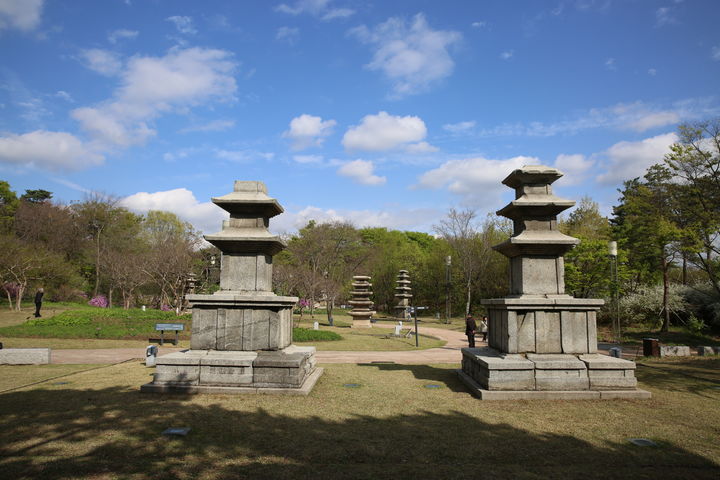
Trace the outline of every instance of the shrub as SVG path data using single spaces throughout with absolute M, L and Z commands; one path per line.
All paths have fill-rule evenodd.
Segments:
M 107 308 L 108 304 L 108 302 L 107 298 L 103 295 L 99 295 L 94 297 L 88 302 L 88 306 L 89 305 L 102 308 Z
M 330 331 L 316 330 L 298 327 L 293 329 L 293 340 L 298 342 L 321 341 L 331 341 L 340 340 L 343 338 L 339 334 Z
M 621 318 L 625 324 L 643 324 L 652 328 L 658 328 L 662 325 L 663 315 L 663 287 L 659 285 L 645 288 L 636 293 L 629 294 L 620 298 L 620 312 Z M 670 285 L 669 292 L 669 308 L 671 317 L 679 318 L 680 316 L 689 314 L 690 306 L 685 300 L 683 295 L 685 287 L 678 285 Z

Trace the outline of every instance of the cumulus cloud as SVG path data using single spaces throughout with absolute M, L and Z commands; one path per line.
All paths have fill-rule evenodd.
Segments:
M 262 152 L 254 150 L 229 150 L 219 149 L 215 151 L 216 157 L 225 160 L 241 163 L 248 163 L 256 161 L 268 161 L 274 159 L 274 153 L 270 152 Z
M 161 114 L 198 105 L 207 101 L 232 99 L 237 86 L 233 75 L 236 65 L 229 52 L 215 49 L 196 48 L 180 49 L 175 48 L 163 57 L 134 57 L 128 61 L 125 70 L 119 74 L 121 83 L 114 93 L 114 97 L 95 106 L 75 109 L 71 114 L 92 137 L 107 146 L 125 147 L 144 144 L 156 131 L 148 124 Z
M 656 10 L 655 14 L 656 20 L 655 27 L 661 27 L 665 25 L 675 24 L 677 22 L 674 16 L 674 12 L 672 7 L 661 7 Z
M 343 165 L 338 169 L 337 173 L 342 176 L 348 177 L 357 183 L 364 185 L 376 186 L 385 184 L 387 179 L 384 177 L 378 176 L 374 174 L 374 164 L 370 161 L 358 159 L 358 160 L 351 161 Z
M 500 54 L 500 58 L 503 60 L 510 60 L 514 55 L 514 50 L 506 50 L 508 51 L 504 51 Z
M 122 40 L 131 39 L 136 38 L 140 33 L 137 31 L 125 29 L 118 29 L 113 31 L 108 34 L 108 41 L 113 44 L 116 44 Z
M 179 130 L 179 133 L 201 132 L 218 131 L 224 131 L 229 129 L 235 126 L 235 120 L 227 120 L 219 119 L 203 124 L 190 126 Z
M 184 16 L 172 16 L 165 19 L 174 24 L 179 33 L 189 35 L 193 35 L 198 33 L 194 26 L 192 17 Z
M 420 188 L 437 189 L 444 188 L 460 197 L 463 204 L 470 206 L 487 208 L 487 204 L 498 205 L 500 196 L 507 188 L 500 183 L 511 171 L 526 165 L 537 165 L 541 162 L 535 157 L 518 156 L 508 159 L 488 159 L 481 157 L 448 161 L 436 168 L 423 173 L 414 188 Z
M 558 169 L 565 174 L 561 181 L 566 185 L 572 185 L 582 183 L 586 177 L 589 171 L 595 163 L 594 160 L 586 158 L 583 154 L 574 154 L 570 155 L 566 154 L 561 154 L 556 157 L 554 167 Z
M 80 52 L 80 57 L 88 68 L 96 72 L 106 76 L 113 76 L 119 73 L 122 68 L 122 63 L 117 53 L 108 50 L 100 49 L 87 49 Z
M 447 131 L 454 135 L 458 135 L 466 133 L 470 131 L 475 128 L 476 122 L 474 121 L 464 121 L 459 123 L 451 124 L 445 124 L 442 128 Z
M 458 43 L 462 37 L 459 32 L 451 31 L 433 30 L 427 23 L 424 14 L 417 14 L 409 23 L 401 18 L 391 18 L 371 30 L 364 25 L 353 29 L 348 32 L 364 43 L 374 46 L 375 50 L 372 61 L 365 67 L 369 69 L 382 72 L 393 84 L 393 96 L 400 97 L 424 92 L 451 74 L 455 66 L 448 50 L 452 45 Z
M 429 231 L 438 220 L 444 216 L 445 212 L 436 209 L 428 208 L 407 209 L 400 206 L 394 206 L 381 210 L 361 210 L 327 209 L 314 206 L 308 206 L 296 211 L 287 211 L 271 220 L 270 225 L 270 230 L 277 233 L 292 232 L 304 227 L 311 220 L 321 223 L 337 221 L 344 222 L 349 222 L 358 227 L 382 227 L 414 231 Z
M 124 198 L 120 201 L 121 205 L 137 213 L 146 213 L 152 210 L 162 210 L 174 213 L 181 219 L 190 223 L 197 229 L 207 234 L 221 230 L 222 221 L 227 218 L 228 214 L 211 202 L 199 202 L 191 191 L 185 188 L 178 188 L 172 190 L 153 192 L 139 192 Z
M 323 164 L 324 157 L 320 155 L 296 155 L 292 157 L 294 161 L 301 164 Z
M 617 69 L 616 61 L 615 58 L 608 58 L 605 62 L 604 64 L 606 69 L 613 71 Z
M 275 7 L 276 11 L 296 16 L 302 14 L 308 14 L 326 21 L 341 18 L 346 18 L 354 15 L 355 10 L 348 8 L 331 6 L 332 0 L 297 0 L 292 4 L 280 4 Z
M 403 146 L 407 147 L 413 142 L 420 142 L 426 137 L 427 131 L 424 121 L 416 116 L 396 116 L 390 115 L 386 112 L 382 111 L 375 115 L 366 115 L 358 126 L 351 126 L 346 132 L 342 140 L 343 146 L 348 150 L 379 151 L 388 150 Z
M 713 46 L 711 50 L 711 58 L 716 61 L 720 61 L 720 46 Z
M 0 162 L 10 164 L 40 168 L 55 171 L 74 171 L 102 164 L 104 160 L 103 156 L 90 149 L 80 140 L 71 134 L 64 132 L 54 132 L 42 130 L 38 130 L 20 135 L 12 134 L 0 136 Z
M 12 28 L 25 31 L 29 31 L 34 29 L 39 25 L 43 8 L 44 0 L 0 0 L 0 31 Z
M 647 168 L 654 164 L 662 162 L 665 154 L 669 153 L 669 146 L 679 140 L 675 133 L 666 133 L 635 142 L 625 141 L 615 144 L 600 155 L 607 159 L 604 163 L 605 173 L 598 176 L 598 182 L 606 184 L 620 183 L 625 180 L 643 176 Z
M 289 130 L 283 133 L 283 137 L 291 139 L 293 150 L 302 150 L 314 146 L 321 146 L 326 137 L 332 134 L 333 128 L 336 124 L 335 120 L 327 120 L 323 121 L 321 117 L 303 114 L 291 120 Z

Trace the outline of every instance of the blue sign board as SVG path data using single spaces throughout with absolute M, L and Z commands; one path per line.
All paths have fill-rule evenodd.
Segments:
M 180 323 L 160 323 L 155 325 L 155 330 L 158 331 L 171 330 L 180 331 L 184 331 L 184 324 Z

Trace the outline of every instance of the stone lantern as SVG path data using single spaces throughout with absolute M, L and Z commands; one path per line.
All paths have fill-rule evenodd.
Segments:
M 557 214 L 575 205 L 573 201 L 560 198 L 553 194 L 551 184 L 563 175 L 559 170 L 543 166 L 526 166 L 511 173 L 501 182 L 515 190 L 515 199 L 496 213 L 513 220 L 513 236 L 493 248 L 510 259 L 510 295 L 504 298 L 482 300 L 488 311 L 488 348 L 463 348 L 461 379 L 482 399 L 507 399 L 556 398 L 560 399 L 647 398 L 650 393 L 636 389 L 635 362 L 597 354 L 596 313 L 603 304 L 604 300 L 575 298 L 565 293 L 563 255 L 579 243 L 578 239 L 562 234 L 557 227 Z
M 220 271 L 220 290 L 211 295 L 186 295 L 192 309 L 192 333 L 190 350 L 158 357 L 154 382 L 141 386 L 141 392 L 222 393 L 309 393 L 323 371 L 315 367 L 315 347 L 300 347 L 292 345 L 292 309 L 298 299 L 294 297 L 278 296 L 272 292 L 272 258 L 284 248 L 282 240 L 268 231 L 269 219 L 283 212 L 277 200 L 268 196 L 265 184 L 257 181 L 235 181 L 233 193 L 211 199 L 214 203 L 230 213 L 230 219 L 224 221 L 220 232 L 203 237 L 222 252 Z

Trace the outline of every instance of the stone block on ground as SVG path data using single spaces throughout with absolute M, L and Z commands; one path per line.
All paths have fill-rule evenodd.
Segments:
M 51 349 L 47 348 L 4 348 L 0 350 L 0 364 L 13 365 L 42 364 L 49 364 L 51 360 Z
M 663 346 L 665 345 L 659 347 L 660 351 L 660 357 L 667 357 L 690 356 L 691 354 L 689 346 Z
M 706 346 L 701 346 L 697 347 L 697 354 L 701 356 L 713 355 L 720 354 L 720 347 Z

